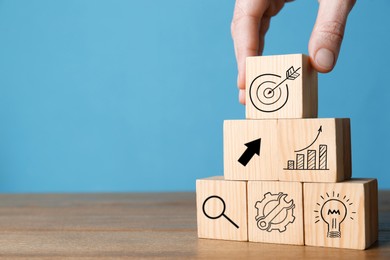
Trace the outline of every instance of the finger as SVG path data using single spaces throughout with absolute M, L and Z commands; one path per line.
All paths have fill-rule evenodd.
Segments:
M 347 17 L 355 2 L 355 0 L 319 0 L 319 9 L 317 17 L 309 43 L 309 52 L 312 62 L 312 64 L 317 71 L 322 72 L 328 72 L 332 70 L 336 64 L 344 34 L 347 18 Z
M 258 54 L 262 55 L 260 54 L 263 52 L 264 46 L 264 41 L 265 35 L 269 27 L 270 21 L 270 17 L 266 16 L 265 16 L 261 19 L 259 33 L 259 39 L 257 55 Z M 245 92 L 245 86 L 244 87 L 239 89 L 239 102 L 244 105 L 245 105 L 246 101 L 245 102 L 246 97 Z M 245 78 L 245 66 L 244 68 L 244 72 L 241 74 L 244 74 L 242 78 L 246 79 Z M 245 80 L 240 84 L 244 84 L 245 85 Z M 239 84 L 238 82 L 238 86 L 240 86 Z
M 270 19 L 272 19 L 268 16 L 263 16 L 260 23 L 259 36 L 258 52 L 260 55 L 262 54 L 264 49 L 264 45 L 265 41 L 264 42 L 266 32 L 268 31 L 270 23 Z
M 245 95 L 245 90 L 241 89 L 239 89 L 239 102 L 244 105 L 246 104 Z
M 252 1 L 250 0 L 237 0 L 235 6 L 233 18 L 231 26 L 231 31 L 234 44 L 236 59 L 237 60 L 238 72 L 237 84 L 240 89 L 245 89 L 245 61 L 246 57 L 258 55 L 259 51 L 259 26 L 261 18 L 268 6 L 268 0 L 262 0 Z

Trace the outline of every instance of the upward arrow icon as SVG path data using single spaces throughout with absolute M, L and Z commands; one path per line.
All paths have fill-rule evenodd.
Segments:
M 254 140 L 245 144 L 245 145 L 247 148 L 238 160 L 243 166 L 246 166 L 255 154 L 260 155 L 261 142 L 261 138 Z

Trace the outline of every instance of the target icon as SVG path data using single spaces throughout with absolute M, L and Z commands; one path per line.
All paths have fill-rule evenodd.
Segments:
M 280 109 L 287 103 L 289 96 L 289 91 L 288 84 L 284 82 L 288 80 L 294 80 L 300 76 L 299 72 L 300 66 L 296 71 L 292 65 L 286 72 L 286 76 L 283 80 L 280 75 L 267 73 L 268 74 L 262 74 L 256 77 L 252 82 L 250 86 L 249 92 L 250 100 L 254 107 L 260 111 L 268 113 L 274 112 Z

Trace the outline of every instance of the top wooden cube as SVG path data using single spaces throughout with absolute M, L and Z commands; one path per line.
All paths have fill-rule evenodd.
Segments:
M 292 54 L 290 55 L 265 56 L 247 57 L 246 62 L 246 119 L 253 119 L 282 118 L 313 118 L 317 117 L 318 111 L 318 98 L 317 73 L 311 66 L 308 56 L 301 54 Z

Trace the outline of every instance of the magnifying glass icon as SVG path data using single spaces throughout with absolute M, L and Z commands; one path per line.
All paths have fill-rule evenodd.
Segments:
M 222 216 L 224 217 L 232 224 L 238 229 L 240 227 L 235 223 L 230 219 L 230 218 L 225 215 L 226 205 L 224 201 L 221 197 L 214 195 L 210 196 L 204 201 L 202 208 L 203 212 L 205 216 L 211 219 L 217 219 L 221 217 Z M 221 211 L 216 215 L 212 215 L 207 213 L 205 207 L 206 207 L 206 203 L 211 200 L 223 202 L 222 203 L 223 206 Z

